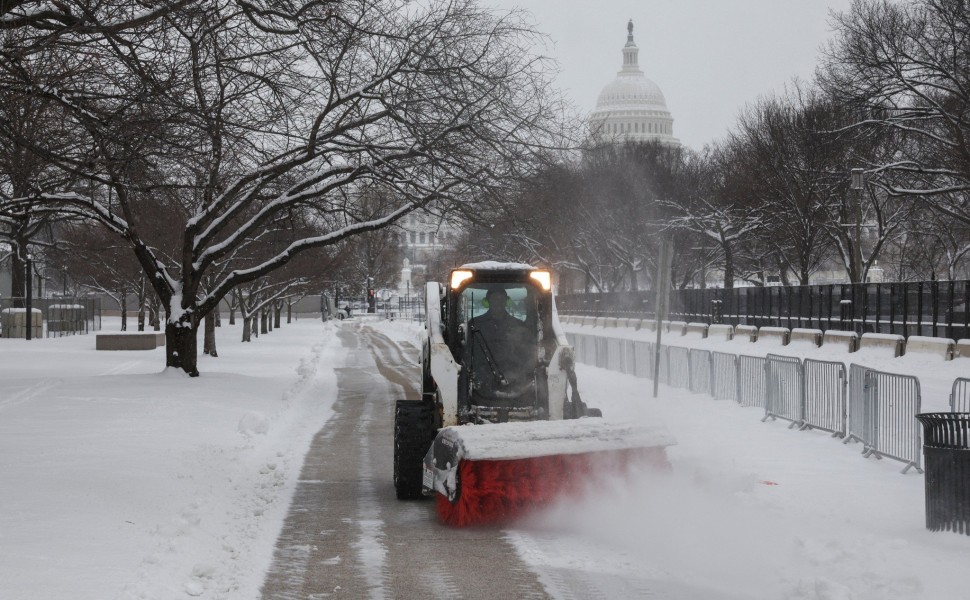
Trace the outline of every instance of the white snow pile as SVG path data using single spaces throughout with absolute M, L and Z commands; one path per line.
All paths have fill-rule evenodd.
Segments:
M 564 421 L 512 422 L 503 424 L 458 426 L 444 428 L 459 440 L 462 448 L 461 457 L 470 460 L 505 460 L 559 454 L 575 454 L 636 448 L 666 447 L 677 443 L 661 423 L 640 423 L 599 418 L 584 418 Z

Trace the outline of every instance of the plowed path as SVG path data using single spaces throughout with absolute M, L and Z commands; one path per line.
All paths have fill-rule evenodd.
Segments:
M 307 455 L 293 503 L 276 546 L 273 563 L 262 590 L 264 600 L 342 598 L 400 599 L 409 598 L 548 598 L 538 579 L 521 561 L 500 530 L 455 530 L 437 524 L 432 501 L 406 502 L 396 501 L 392 480 L 392 432 L 394 400 L 404 397 L 418 398 L 419 350 L 406 344 L 398 344 L 363 323 L 346 322 L 339 332 L 348 357 L 344 367 L 338 371 L 339 390 L 334 416 L 316 436 Z

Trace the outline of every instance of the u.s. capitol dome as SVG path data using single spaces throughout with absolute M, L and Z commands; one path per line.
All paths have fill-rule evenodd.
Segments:
M 589 118 L 592 135 L 599 141 L 635 142 L 658 141 L 667 145 L 680 146 L 680 141 L 673 136 L 673 118 L 667 107 L 663 92 L 657 84 L 645 76 L 638 63 L 638 49 L 633 38 L 633 25 L 632 20 L 627 25 L 628 32 L 627 41 L 622 50 L 623 64 L 615 79 L 604 87 L 599 95 L 596 107 Z

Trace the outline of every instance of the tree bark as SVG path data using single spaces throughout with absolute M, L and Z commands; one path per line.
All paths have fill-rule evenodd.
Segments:
M 282 307 L 283 303 L 281 302 L 274 307 L 275 316 L 274 323 L 274 328 L 278 329 L 281 325 L 281 315 Z
M 19 250 L 26 247 L 21 245 L 24 242 L 18 241 L 18 251 L 12 253 L 10 257 L 11 261 L 11 292 L 14 308 L 25 308 L 26 272 L 26 250 Z
M 142 278 L 139 289 L 138 304 L 137 329 L 140 333 L 145 331 L 146 315 L 146 304 L 147 296 L 144 278 Z
M 292 321 L 292 302 L 288 300 L 287 303 L 287 324 L 290 324 Z
M 242 338 L 241 342 L 251 342 L 251 317 L 243 317 Z
M 120 295 L 121 324 L 121 331 L 127 331 L 127 293 L 121 290 Z
M 161 330 L 160 323 L 160 302 L 157 296 L 153 295 L 149 303 L 149 320 L 153 330 L 157 332 Z
M 229 325 L 235 325 L 235 308 L 231 305 L 230 304 L 229 311 Z
M 268 329 L 268 316 L 267 312 L 265 308 L 260 310 L 260 334 L 267 334 L 269 330 Z
M 733 289 L 735 276 L 734 269 L 733 251 L 731 247 L 730 243 L 724 243 L 722 247 L 724 252 L 724 278 L 723 287 L 726 289 Z
M 197 367 L 197 324 L 194 320 L 192 311 L 185 311 L 178 320 L 174 322 L 170 319 L 166 320 L 165 330 L 166 334 L 166 367 L 172 367 L 181 369 L 192 377 L 197 377 L 199 373 Z
M 203 353 L 212 357 L 217 357 L 216 338 L 215 339 L 216 316 L 214 311 L 210 311 L 206 316 L 204 320 L 205 325 L 204 338 Z

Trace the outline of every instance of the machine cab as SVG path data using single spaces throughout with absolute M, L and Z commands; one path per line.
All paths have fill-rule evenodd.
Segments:
M 522 264 L 486 263 L 469 265 L 452 271 L 445 306 L 449 347 L 456 362 L 462 366 L 459 378 L 459 411 L 464 422 L 503 421 L 514 419 L 532 420 L 544 417 L 547 411 L 548 393 L 545 388 L 545 369 L 549 352 L 545 332 L 549 330 L 551 307 L 551 277 L 549 272 Z

